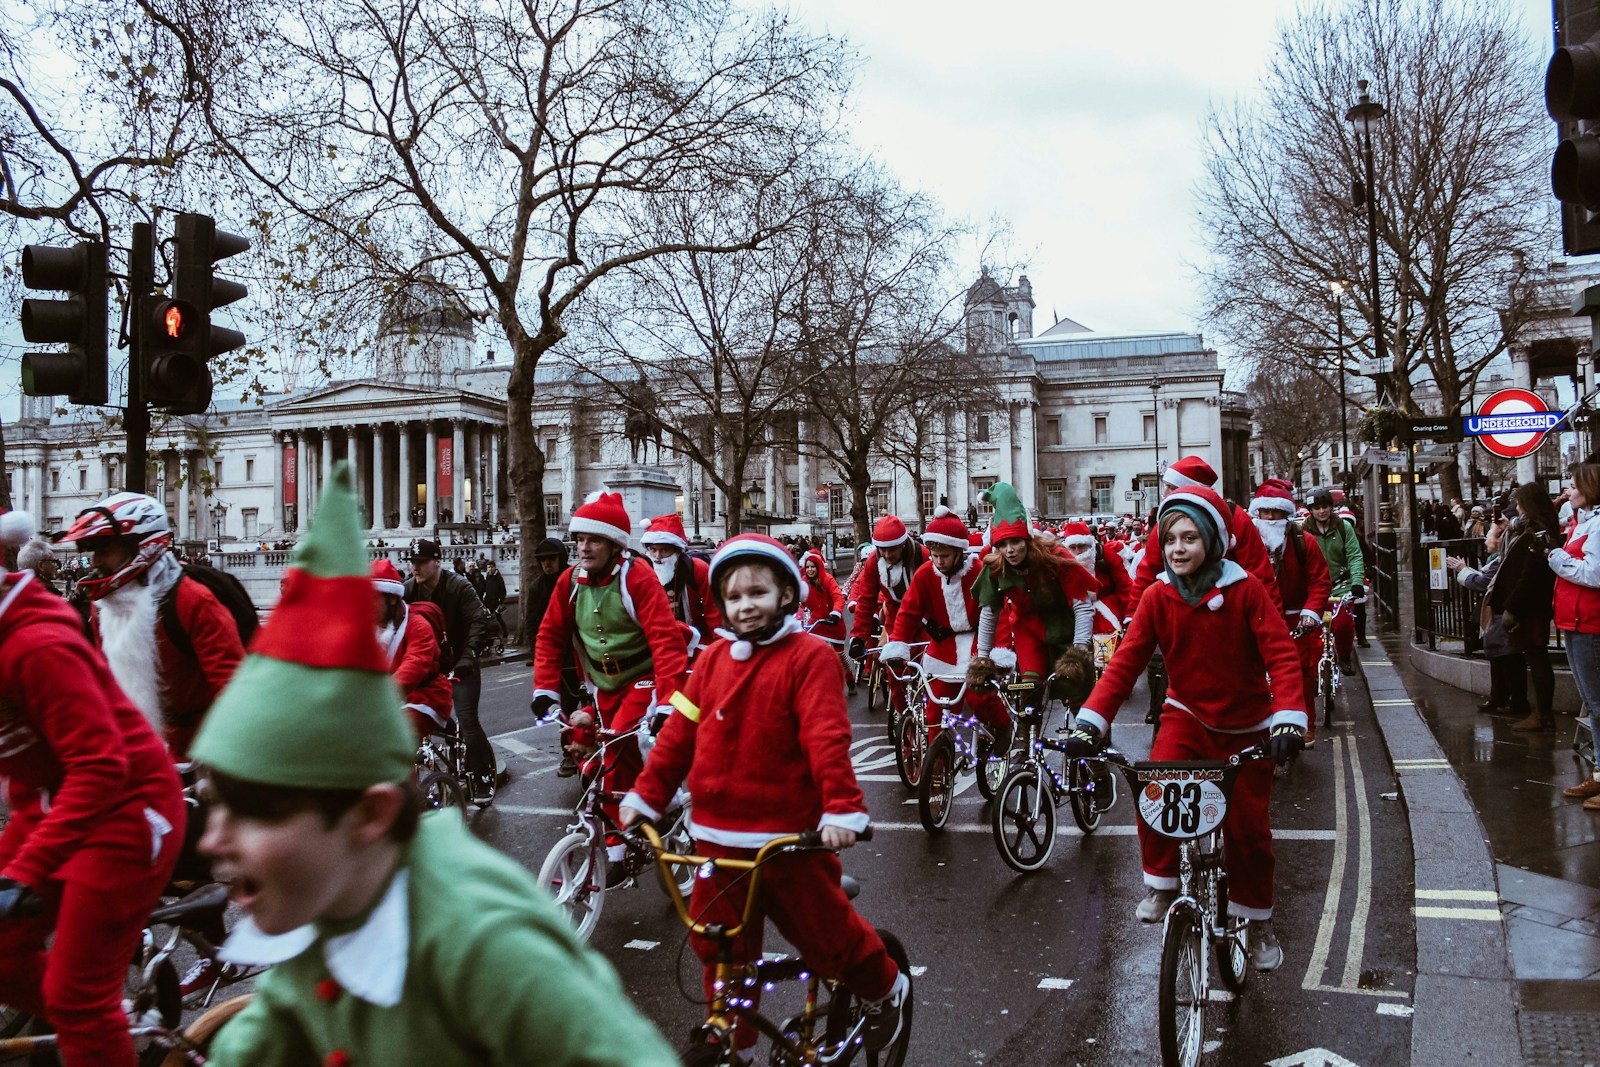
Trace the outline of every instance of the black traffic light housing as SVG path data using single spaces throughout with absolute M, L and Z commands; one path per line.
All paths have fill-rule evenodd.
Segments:
M 24 299 L 21 310 L 21 325 L 24 339 L 36 343 L 66 343 L 67 352 L 27 352 L 21 359 L 21 375 L 24 392 L 32 396 L 66 395 L 71 404 L 104 405 L 108 403 L 107 328 L 107 249 L 103 243 L 89 242 L 67 248 L 42 245 L 27 245 L 22 254 L 23 285 L 30 289 L 66 291 L 72 295 L 65 299 Z
M 1592 0 L 1553 0 L 1557 47 L 1547 68 L 1545 90 L 1547 111 L 1559 124 L 1561 139 L 1551 162 L 1551 183 L 1554 194 L 1563 204 L 1563 247 L 1569 255 L 1600 253 L 1600 6 Z
M 139 312 L 145 400 L 154 408 L 181 415 L 201 413 L 210 405 L 213 383 L 210 360 L 243 346 L 247 340 L 241 332 L 212 324 L 212 312 L 247 296 L 245 285 L 213 276 L 214 264 L 250 248 L 248 239 L 217 229 L 211 217 L 190 212 L 177 215 L 174 237 L 174 267 L 170 297 L 146 296 L 141 299 Z

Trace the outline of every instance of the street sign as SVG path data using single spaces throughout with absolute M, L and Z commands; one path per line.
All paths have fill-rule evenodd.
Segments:
M 1462 428 L 1466 434 L 1478 437 L 1481 444 L 1494 455 L 1511 459 L 1519 458 L 1532 454 L 1542 445 L 1547 435 L 1563 423 L 1564 413 L 1548 410 L 1542 398 L 1529 390 L 1513 388 L 1498 391 L 1489 397 L 1480 408 L 1478 415 L 1465 417 Z
M 1124 491 L 1124 501 L 1139 501 L 1143 499 L 1145 494 L 1141 491 Z
M 1370 448 L 1361 456 L 1361 460 L 1371 466 L 1396 467 L 1405 467 L 1407 462 L 1405 455 L 1400 453 L 1394 453 Z
M 1454 417 L 1407 417 L 1402 433 L 1403 439 L 1407 441 L 1429 440 L 1448 442 L 1462 441 L 1463 434 L 1460 422 Z

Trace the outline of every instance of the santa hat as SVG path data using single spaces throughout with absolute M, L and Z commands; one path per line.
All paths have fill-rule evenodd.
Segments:
M 28 512 L 0 509 L 0 547 L 11 548 L 18 548 L 25 544 L 33 537 L 36 527 L 33 517 Z
M 1183 457 L 1167 467 L 1162 476 L 1163 480 L 1167 485 L 1180 488 L 1197 486 L 1210 487 L 1214 486 L 1218 479 L 1217 473 L 1207 462 L 1198 456 L 1191 455 Z
M 872 529 L 872 542 L 876 547 L 881 548 L 893 547 L 906 541 L 909 535 L 906 527 L 902 520 L 893 515 L 886 515 L 879 519 Z
M 1094 536 L 1087 523 L 1081 522 L 1073 522 L 1063 525 L 1061 532 L 1061 537 L 1064 547 L 1075 555 L 1094 545 L 1095 541 Z
M 923 536 L 923 541 L 966 550 L 970 545 L 970 532 L 960 517 L 945 505 L 939 505 L 935 510 Z
M 1339 517 L 1353 524 L 1357 522 L 1356 516 L 1352 510 L 1346 505 L 1339 505 L 1334 513 Z
M 646 545 L 654 544 L 669 545 L 683 551 L 687 551 L 688 543 L 681 517 L 676 512 L 651 519 L 646 530 L 640 537 L 641 544 Z
M 381 559 L 374 562 L 371 568 L 372 584 L 380 594 L 404 596 L 404 583 L 397 569 L 389 559 Z
M 993 516 L 989 527 L 990 543 L 994 545 L 1011 538 L 1029 538 L 1032 534 L 1029 517 L 1014 487 L 1006 482 L 998 482 L 982 492 L 982 497 L 993 505 Z
M 1164 497 L 1158 511 L 1158 519 L 1180 503 L 1185 503 L 1205 514 L 1216 526 L 1224 552 L 1231 551 L 1233 542 L 1231 525 L 1225 517 L 1228 513 L 1227 505 L 1215 491 L 1203 486 L 1194 486 L 1175 490 Z
M 576 510 L 568 526 L 568 533 L 572 535 L 583 533 L 607 538 L 627 549 L 631 535 L 631 523 L 619 494 L 599 491 L 589 495 Z
M 363 789 L 376 784 L 401 782 L 412 774 L 416 738 L 402 711 L 403 698 L 390 675 L 388 658 L 379 644 L 373 620 L 376 593 L 367 562 L 364 531 L 348 463 L 341 462 L 331 471 L 323 497 L 304 537 L 296 545 L 277 605 L 252 641 L 246 657 L 209 710 L 191 751 L 194 759 L 223 774 L 259 784 L 304 789 Z
M 1247 508 L 1248 513 L 1254 517 L 1264 510 L 1280 511 L 1291 515 L 1295 512 L 1294 494 L 1292 484 L 1283 479 L 1267 479 L 1257 490 Z

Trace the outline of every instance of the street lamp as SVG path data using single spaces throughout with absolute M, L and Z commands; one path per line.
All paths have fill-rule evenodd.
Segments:
M 1344 490 L 1348 496 L 1352 491 L 1351 467 L 1347 420 L 1348 403 L 1346 389 L 1346 377 L 1342 312 L 1343 297 L 1350 282 L 1337 278 L 1328 283 L 1335 297 L 1336 303 L 1337 342 L 1336 351 L 1339 367 L 1339 386 L 1341 423 L 1342 481 Z
M 753 478 L 750 485 L 746 492 L 746 497 L 750 511 L 759 513 L 765 510 L 765 489 Z
M 211 506 L 211 512 L 213 520 L 213 528 L 216 538 L 220 541 L 223 536 L 223 525 L 229 505 L 225 501 L 217 500 Z
M 1369 97 L 1367 80 L 1359 80 L 1358 85 L 1360 92 L 1358 102 L 1346 111 L 1346 119 L 1351 125 L 1363 157 L 1365 184 L 1357 186 L 1353 200 L 1358 208 L 1363 200 L 1366 206 L 1369 250 L 1369 266 L 1373 330 L 1376 362 L 1381 375 L 1387 366 L 1387 347 L 1381 308 L 1378 262 L 1376 203 L 1373 139 L 1379 123 L 1386 116 L 1386 108 Z
M 1155 473 L 1158 492 L 1161 478 L 1159 433 L 1159 392 L 1161 384 L 1159 379 L 1153 379 L 1149 387 L 1152 393 L 1152 422 L 1154 446 Z M 1150 510 L 1154 510 L 1154 506 Z

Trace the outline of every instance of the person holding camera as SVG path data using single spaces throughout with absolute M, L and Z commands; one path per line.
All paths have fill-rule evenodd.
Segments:
M 1510 662 L 1506 682 L 1514 707 L 1526 688 L 1523 669 L 1532 683 L 1532 709 L 1526 717 L 1513 724 L 1512 729 L 1522 732 L 1553 729 L 1554 674 L 1548 647 L 1553 616 L 1556 576 L 1544 558 L 1561 544 L 1557 514 L 1549 496 L 1535 482 L 1518 486 L 1496 523 L 1502 540 L 1501 562 L 1484 597 L 1488 624 L 1484 629 L 1485 650 L 1493 659 L 1504 658 Z M 1496 650 L 1508 654 L 1496 658 Z

